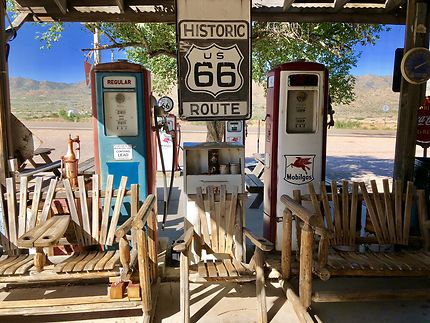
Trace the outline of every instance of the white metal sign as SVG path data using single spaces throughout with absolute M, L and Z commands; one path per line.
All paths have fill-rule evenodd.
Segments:
M 179 67 L 179 111 L 181 119 L 196 120 L 239 119 L 246 119 L 251 116 L 250 89 L 250 43 L 249 32 L 250 10 L 250 1 L 232 0 L 177 0 L 176 5 L 179 45 L 178 57 Z
M 133 158 L 133 150 L 132 145 L 124 144 L 116 144 L 114 145 L 113 146 L 113 154 L 114 160 L 132 160 Z

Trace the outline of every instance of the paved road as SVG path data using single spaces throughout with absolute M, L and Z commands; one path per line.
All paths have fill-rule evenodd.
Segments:
M 327 177 L 334 179 L 352 179 L 357 180 L 378 177 L 392 177 L 395 142 L 395 133 L 391 131 L 380 131 L 346 130 L 330 129 L 328 133 L 327 146 Z M 56 148 L 51 157 L 56 159 L 65 153 L 68 134 L 79 135 L 81 139 L 81 159 L 84 160 L 93 156 L 93 136 L 91 123 L 51 122 L 26 122 L 27 126 L 43 141 L 43 146 Z M 257 128 L 249 128 L 246 144 L 246 155 L 250 156 L 258 151 L 264 153 L 264 129 L 261 129 L 259 150 L 257 147 Z M 205 141 L 206 136 L 205 127 L 187 127 L 182 128 L 182 142 L 193 141 Z M 417 156 L 422 156 L 422 150 L 420 147 L 417 151 Z

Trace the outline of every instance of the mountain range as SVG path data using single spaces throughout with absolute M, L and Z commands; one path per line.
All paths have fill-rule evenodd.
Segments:
M 57 118 L 60 110 L 74 110 L 88 116 L 91 111 L 91 93 L 85 82 L 75 83 L 66 83 L 43 81 L 38 81 L 21 77 L 11 77 L 10 82 L 11 103 L 12 111 L 20 118 L 27 119 L 38 118 L 36 119 Z M 357 77 L 355 86 L 356 100 L 348 105 L 335 105 L 335 119 L 350 120 L 355 120 L 366 123 L 379 122 L 384 118 L 386 123 L 396 123 L 399 100 L 399 94 L 392 92 L 391 87 L 392 80 L 391 76 L 366 75 Z M 253 119 L 262 119 L 265 114 L 265 99 L 263 87 L 253 83 L 252 95 L 253 105 Z M 170 95 L 176 100 L 176 87 Z M 383 110 L 384 104 L 389 107 L 388 112 Z

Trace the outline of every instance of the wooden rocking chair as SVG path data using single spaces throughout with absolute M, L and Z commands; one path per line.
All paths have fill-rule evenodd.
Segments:
M 189 195 L 188 198 L 195 201 L 198 212 L 198 222 L 193 225 L 185 220 L 185 234 L 175 243 L 174 250 L 181 253 L 180 260 L 181 302 L 181 310 L 183 322 L 189 322 L 190 316 L 190 298 L 189 281 L 198 283 L 213 282 L 217 283 L 230 282 L 243 282 L 256 281 L 256 289 L 258 304 L 258 322 L 267 322 L 267 316 L 265 296 L 265 282 L 263 266 L 264 262 L 263 251 L 270 251 L 273 247 L 272 243 L 263 238 L 257 237 L 243 226 L 242 210 L 244 206 L 239 196 L 237 187 L 233 188 L 233 193 L 227 195 L 225 186 L 221 186 L 218 194 L 213 187 L 207 187 L 207 194 L 202 194 L 202 189 L 198 186 L 196 195 Z M 243 263 L 244 255 L 243 248 L 245 235 L 255 246 L 255 252 L 249 264 Z M 190 259 L 193 255 L 197 263 L 190 266 Z M 195 274 L 190 274 L 190 270 L 194 270 Z

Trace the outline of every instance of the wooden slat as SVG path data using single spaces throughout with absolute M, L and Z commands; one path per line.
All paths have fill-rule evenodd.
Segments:
M 83 253 L 79 253 L 77 257 L 70 258 L 64 261 L 66 262 L 65 266 L 62 267 L 61 272 L 65 273 L 66 272 L 72 272 L 73 269 L 75 265 L 85 258 L 88 254 L 90 252 L 81 252 Z M 56 272 L 60 272 L 58 271 L 56 270 Z
M 233 259 L 232 262 L 233 265 L 236 270 L 236 271 L 239 275 L 240 276 L 246 276 L 250 274 L 250 272 L 245 268 L 241 262 L 235 259 Z
M 99 240 L 99 222 L 100 224 L 99 213 L 100 207 L 99 202 L 100 204 L 99 198 L 100 194 L 99 189 L 99 175 L 95 174 L 92 177 L 92 220 L 92 229 L 91 233 L 93 240 L 98 242 Z
M 22 275 L 27 274 L 31 267 L 32 268 L 34 265 L 34 255 L 29 255 L 28 259 L 27 257 L 27 262 L 24 263 L 19 267 L 15 270 L 15 275 Z
M 57 179 L 51 179 L 48 189 L 48 190 L 42 210 L 42 212 L 39 220 L 39 224 L 42 223 L 46 222 L 47 219 L 50 211 L 53 198 L 57 184 Z
M 68 11 L 67 4 L 67 0 L 54 0 L 55 4 L 56 4 L 60 11 L 63 15 L 66 15 Z
M 118 249 L 113 256 L 108 260 L 104 266 L 104 270 L 113 270 L 116 264 L 118 264 L 120 260 L 120 253 Z
M 236 210 L 236 219 L 234 229 L 234 258 L 238 259 L 239 260 L 244 260 L 244 255 L 243 246 L 244 242 L 243 240 L 244 236 L 243 219 L 242 206 L 242 202 L 239 198 L 237 203 Z
M 113 187 L 113 183 L 114 179 L 113 175 L 108 175 L 106 185 L 105 197 L 103 202 L 103 206 L 102 219 L 100 230 L 100 236 L 98 240 L 100 244 L 105 244 L 108 230 L 108 224 L 111 207 L 112 197 Z
M 84 266 L 83 270 L 86 271 L 93 271 L 97 263 L 105 256 L 106 252 L 99 252 L 96 256 L 96 257 L 91 260 Z
M 230 259 L 226 259 L 223 261 L 226 268 L 230 277 L 238 277 L 238 274 Z
M 337 11 L 343 8 L 345 4 L 346 4 L 351 1 L 349 0 L 335 0 L 334 4 L 334 8 L 336 12 Z
M 79 195 L 81 210 L 82 221 L 83 231 L 83 239 L 85 243 L 85 245 L 90 245 L 92 238 L 91 240 L 92 235 L 91 231 L 89 214 L 88 207 L 87 198 L 88 198 L 85 186 L 84 176 L 78 176 L 78 181 Z
M 216 252 L 218 252 L 218 229 L 216 219 L 215 199 L 214 194 L 214 190 L 212 186 L 208 187 L 209 208 L 209 212 L 211 227 L 211 236 L 212 250 Z
M 17 257 L 10 260 L 12 261 L 2 264 L 0 267 L 0 275 L 3 275 L 7 269 L 14 266 L 15 264 L 20 263 L 28 256 L 26 255 L 20 255 Z
M 334 221 L 335 231 L 336 243 L 340 243 L 340 240 L 341 242 L 343 237 L 342 234 L 342 228 L 341 213 L 339 199 L 337 191 L 337 186 L 335 181 L 332 181 L 331 184 L 332 197 L 334 212 Z
M 228 272 L 226 268 L 222 262 L 218 261 L 214 263 L 219 277 L 229 277 Z
M 140 206 L 139 203 L 139 185 L 137 184 L 132 184 L 131 187 L 131 217 L 134 218 L 137 214 Z M 131 227 L 132 243 L 132 249 L 138 248 L 137 247 L 137 234 L 136 229 L 132 228 Z
M 107 262 L 114 256 L 115 252 L 116 251 L 108 251 L 100 261 L 95 265 L 94 270 L 100 271 L 98 270 L 104 270 L 104 268 Z
M 403 184 L 401 180 L 396 180 L 395 183 L 394 187 L 395 193 L 394 191 L 395 199 L 395 217 L 396 237 L 396 241 L 397 243 L 401 243 L 403 239 L 402 238 L 402 198 L 403 194 L 402 190 L 403 188 Z
M 203 196 L 201 187 L 197 187 L 196 190 L 196 203 L 198 210 L 198 214 L 200 221 L 201 225 L 201 229 L 204 243 L 209 247 L 211 247 L 211 243 L 209 233 L 207 219 L 205 211 L 205 208 Z
M 225 242 L 226 238 L 225 234 L 226 230 L 226 198 L 226 187 L 225 185 L 221 185 L 220 192 L 220 196 L 219 211 L 217 219 L 218 227 L 218 234 L 219 252 L 224 253 L 225 251 Z
M 350 206 L 349 201 L 349 185 L 348 181 L 343 180 L 345 181 L 342 181 L 342 221 L 343 243 L 348 243 L 350 240 L 350 234 L 349 230 L 350 228 L 349 219 L 350 209 L 349 211 Z
M 4 273 L 2 272 L 7 269 L 10 265 L 14 263 L 18 257 L 19 256 L 9 256 L 7 259 L 3 260 L 0 264 L 0 273 Z
M 37 177 L 35 181 L 34 191 L 33 192 L 31 210 L 29 219 L 28 224 L 28 229 L 33 229 L 36 224 L 38 214 L 39 206 L 41 195 L 41 191 L 42 187 L 43 179 L 42 177 Z
M 364 198 L 369 215 L 371 219 L 374 230 L 379 243 L 383 243 L 383 237 L 379 224 L 378 218 L 374 207 L 364 182 L 360 182 L 359 184 Z
M 34 255 L 25 255 L 25 256 L 21 261 L 17 262 L 16 262 L 11 266 L 6 269 L 3 274 L 6 275 L 12 275 L 17 274 L 16 272 L 20 267 L 24 266 L 28 266 L 28 262 L 29 263 L 33 264 L 33 261 Z
M 5 208 L 5 204 L 6 206 L 4 199 L 3 188 L 1 184 L 0 186 L 0 237 L 0 241 L 4 251 L 8 251 L 10 247 L 9 244 L 9 235 L 8 226 L 7 211 Z
M 329 231 L 334 232 L 333 220 L 331 214 L 326 188 L 325 183 L 323 180 L 321 183 L 320 181 L 320 186 L 321 198 L 323 205 L 325 217 L 326 225 Z
M 16 220 L 17 222 L 16 215 L 15 190 L 15 184 L 13 178 L 7 178 L 6 181 L 6 185 L 8 213 L 8 219 L 9 239 L 11 244 L 11 248 L 14 250 L 17 242 L 17 230 L 16 225 L 17 227 Z
M 227 220 L 226 244 L 225 248 L 225 252 L 230 253 L 232 253 L 233 236 L 234 230 L 234 226 L 236 222 L 237 205 L 238 191 L 238 187 L 233 185 L 232 190 L 232 195 L 230 207 L 229 212 L 229 216 Z
M 349 235 L 350 239 L 349 243 L 352 244 L 354 243 L 357 229 L 357 223 L 356 225 L 357 219 L 358 198 L 358 183 L 353 181 L 352 185 L 351 204 L 350 222 L 349 220 L 350 227 L 349 230 Z
M 50 228 L 54 222 L 55 223 L 57 221 L 56 217 L 49 218 L 46 222 L 31 229 L 26 232 L 25 234 L 18 238 L 17 242 L 17 246 L 21 248 L 30 248 L 34 247 L 34 244 L 37 239 L 46 232 L 46 230 Z
M 75 201 L 70 183 L 68 179 L 64 179 L 63 182 L 66 194 L 68 205 L 69 210 L 73 224 L 73 228 L 75 233 L 78 244 L 83 245 L 84 241 L 80 222 L 76 206 Z
M 380 195 L 375 180 L 371 180 L 372 194 L 373 199 L 375 207 L 376 207 L 376 211 L 379 222 L 380 227 L 384 242 L 389 242 L 389 235 L 385 217 L 385 214 L 381 204 Z
M 207 274 L 206 266 L 205 262 L 202 261 L 198 263 L 198 272 L 199 276 L 204 278 L 207 277 L 208 277 L 208 272 Z
M 283 11 L 286 12 L 287 12 L 295 0 L 284 0 L 283 5 Z
M 79 272 L 83 271 L 86 264 L 88 264 L 88 262 L 94 259 L 100 253 L 96 251 L 92 251 L 83 259 L 77 263 L 76 264 L 73 268 L 72 271 L 75 272 Z
M 126 176 L 122 176 L 121 179 L 118 191 L 118 194 L 116 198 L 114 209 L 112 214 L 111 221 L 108 234 L 105 245 L 111 246 L 113 244 L 115 236 L 115 232 L 117 228 L 118 221 L 120 216 L 121 208 L 122 207 L 128 178 Z
M 383 179 L 384 198 L 385 208 L 385 215 L 388 228 L 388 232 L 390 239 L 392 243 L 396 242 L 396 233 L 394 217 L 392 201 L 389 185 L 389 183 L 388 179 Z
M 405 204 L 404 214 L 403 233 L 403 244 L 407 245 L 408 244 L 410 228 L 410 222 L 412 209 L 413 197 L 413 191 L 414 187 L 413 182 L 409 181 L 407 183 L 406 193 Z
M 321 212 L 320 205 L 317 194 L 316 194 L 314 186 L 312 182 L 308 183 L 308 188 L 311 199 L 312 204 L 315 211 L 317 215 L 321 225 L 323 224 L 323 217 Z
M 58 215 L 51 218 L 55 220 L 53 223 L 34 243 L 34 247 L 40 247 L 55 246 L 62 237 L 64 237 L 64 234 L 66 231 L 70 222 L 70 215 Z
M 22 179 L 21 177 L 19 196 L 20 194 L 19 201 L 19 206 L 18 225 L 18 238 L 26 232 L 27 212 L 27 199 L 28 179 L 27 177 L 23 177 Z
M 206 264 L 208 273 L 208 277 L 213 278 L 218 276 L 216 267 L 214 262 L 210 261 L 209 260 Z
M 422 236 L 424 239 L 424 250 L 428 251 L 430 248 L 430 236 L 429 229 L 426 225 L 427 217 L 427 209 L 425 191 L 423 190 L 417 190 L 418 206 L 418 213 L 420 228 L 420 232 Z

